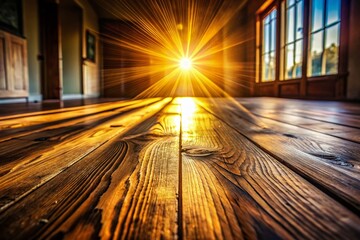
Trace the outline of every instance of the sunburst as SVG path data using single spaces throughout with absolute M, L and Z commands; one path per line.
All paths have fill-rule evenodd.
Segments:
M 239 69 L 242 69 L 241 62 L 231 60 L 232 54 L 225 53 L 237 46 L 243 44 L 244 40 L 238 40 L 241 33 L 228 31 L 224 29 L 234 17 L 242 5 L 239 1 L 230 1 L 216 0 L 212 1 L 194 0 L 176 0 L 172 1 L 166 0 L 138 1 L 113 1 L 97 0 L 99 4 L 105 6 L 113 15 L 131 20 L 135 27 L 136 36 L 123 31 L 121 38 L 105 38 L 105 41 L 111 41 L 112 45 L 131 51 L 131 58 L 140 61 L 146 55 L 150 60 L 148 64 L 138 64 L 103 70 L 109 80 L 106 87 L 111 87 L 119 85 L 121 81 L 141 83 L 140 79 L 152 79 L 151 85 L 137 97 L 172 96 L 228 96 L 223 87 L 225 81 L 231 84 L 241 85 Z M 119 55 L 119 61 L 127 61 L 126 56 Z

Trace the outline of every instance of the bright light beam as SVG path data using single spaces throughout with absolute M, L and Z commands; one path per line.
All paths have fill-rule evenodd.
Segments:
M 249 82 L 253 82 L 255 74 L 254 64 L 239 62 L 237 51 L 243 50 L 237 46 L 252 40 L 242 33 L 232 28 L 237 21 L 232 20 L 247 1 L 223 0 L 206 1 L 200 0 L 185 1 L 181 0 L 163 0 L 149 1 L 145 0 L 131 1 L 126 0 L 122 1 L 97 0 L 97 5 L 104 5 L 111 14 L 127 21 L 117 27 L 109 25 L 108 29 L 109 33 L 103 36 L 108 48 L 112 50 L 106 60 L 111 64 L 102 72 L 107 79 L 104 88 L 117 90 L 122 93 L 136 94 L 138 98 L 143 98 L 161 96 L 173 96 L 230 97 L 225 91 L 225 85 L 235 93 L 238 87 L 249 88 Z M 117 31 L 119 27 L 124 28 L 120 37 Z
M 182 58 L 179 63 L 180 68 L 183 70 L 190 70 L 192 67 L 192 61 L 188 58 Z

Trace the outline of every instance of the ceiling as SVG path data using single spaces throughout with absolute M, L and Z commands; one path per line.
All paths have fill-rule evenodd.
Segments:
M 141 5 L 142 10 L 147 9 L 151 11 L 150 5 L 153 3 L 163 4 L 169 6 L 169 2 L 173 12 L 177 13 L 182 12 L 186 12 L 189 5 L 194 3 L 201 8 L 202 7 L 208 7 L 210 3 L 212 6 L 235 4 L 240 10 L 248 0 L 88 0 L 98 14 L 100 18 L 107 19 L 112 19 L 131 20 L 129 16 L 129 11 L 127 10 L 127 6 L 132 6 L 136 10 Z

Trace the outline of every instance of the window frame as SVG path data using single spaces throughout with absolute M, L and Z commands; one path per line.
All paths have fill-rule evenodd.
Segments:
M 281 64 L 280 81 L 286 81 L 300 79 L 303 77 L 304 60 L 306 55 L 306 49 L 304 48 L 307 32 L 305 31 L 306 27 L 305 28 L 306 23 L 305 14 L 305 0 L 302 0 L 303 7 L 302 20 L 302 37 L 297 39 L 296 34 L 297 20 L 298 14 L 296 6 L 300 0 L 294 0 L 294 2 L 291 6 L 287 6 L 288 0 L 283 0 L 281 4 L 282 18 L 281 25 L 282 23 L 281 36 Z M 296 44 L 302 40 L 301 55 L 301 76 L 297 77 L 293 75 L 291 78 L 286 78 L 287 56 L 286 48 L 291 45 L 294 45 L 293 63 L 295 63 L 296 55 L 296 49 L 297 51 Z M 288 30 L 288 22 L 287 13 L 290 8 L 294 8 L 294 26 L 293 41 L 287 42 Z
M 318 86 L 327 82 L 333 86 L 331 91 L 334 98 L 341 99 L 346 96 L 346 84 L 348 73 L 348 52 L 349 30 L 349 24 L 350 0 L 341 0 L 340 5 L 340 15 L 338 61 L 338 73 L 332 74 L 313 76 L 308 76 L 308 69 L 309 61 L 311 38 L 311 19 L 312 15 L 311 8 L 312 0 L 303 0 L 304 11 L 303 14 L 303 37 L 302 60 L 302 76 L 299 78 L 291 78 L 285 79 L 285 49 L 284 49 L 286 33 L 286 0 L 267 0 L 256 12 L 256 24 L 255 28 L 256 38 L 255 44 L 256 54 L 256 73 L 255 77 L 254 94 L 260 96 L 284 96 L 281 89 L 284 85 L 296 84 L 300 90 L 292 97 L 309 97 L 314 96 L 314 90 L 311 94 L 311 88 L 317 88 L 315 83 L 319 83 Z M 266 16 L 273 8 L 277 8 L 276 63 L 276 73 L 275 81 L 262 81 L 262 58 L 261 60 L 262 48 L 263 29 L 262 22 L 263 16 Z M 338 24 L 338 22 L 331 25 Z M 274 89 L 270 91 L 271 87 Z
M 328 2 L 331 0 L 322 0 L 324 3 L 324 11 L 321 17 L 323 22 L 322 26 L 318 29 L 314 31 L 312 29 L 312 22 L 313 18 L 312 13 L 312 6 L 313 0 L 309 0 L 309 31 L 308 36 L 309 40 L 308 45 L 309 46 L 307 54 L 308 62 L 309 62 L 308 67 L 306 73 L 308 78 L 321 77 L 335 75 L 339 74 L 340 70 L 340 65 L 339 60 L 340 56 L 340 51 L 339 51 L 338 52 L 337 73 L 333 73 L 327 74 L 326 71 L 326 66 L 325 69 L 322 65 L 320 75 L 313 75 L 310 73 L 312 68 L 311 63 L 311 37 L 316 34 L 322 32 L 322 42 L 321 46 L 322 46 L 321 60 L 322 64 L 323 64 L 326 47 L 326 43 L 327 31 L 328 29 L 337 25 L 339 25 L 339 30 L 338 37 L 339 49 L 340 50 L 341 46 L 341 42 L 340 40 L 341 36 L 342 20 L 342 8 L 343 8 L 342 4 L 343 0 L 340 0 L 340 15 L 339 20 L 336 21 L 329 24 L 326 23 L 328 15 L 327 8 Z
M 278 50 L 279 36 L 279 10 L 278 6 L 275 1 L 274 1 L 264 9 L 261 13 L 257 15 L 258 28 L 257 30 L 259 37 L 257 45 L 257 55 L 258 61 L 257 59 L 258 71 L 257 82 L 262 83 L 271 83 L 277 80 L 277 75 L 279 65 L 278 60 L 278 54 L 279 48 Z M 276 16 L 275 21 L 276 19 L 275 48 L 275 78 L 271 80 L 267 80 L 263 81 L 263 62 L 262 58 L 264 54 L 263 55 L 264 26 L 263 21 L 264 23 L 265 18 L 271 14 L 273 10 L 276 10 Z

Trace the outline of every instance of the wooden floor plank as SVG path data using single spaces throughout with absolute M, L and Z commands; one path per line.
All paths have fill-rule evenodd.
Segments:
M 129 101 L 128 99 L 120 98 L 116 98 L 112 99 L 106 98 L 98 99 L 100 98 L 92 98 L 90 99 L 64 100 L 59 101 L 55 100 L 45 101 L 38 103 L 27 103 L 5 104 L 1 104 L 0 113 L 0 120 L 19 118 L 24 118 L 29 116 L 49 114 L 50 113 L 74 111 L 80 110 L 86 108 L 96 108 L 100 106 L 111 105 L 115 102 Z
M 352 116 L 341 114 L 332 114 L 331 112 L 323 111 L 316 111 L 318 112 L 310 111 L 300 110 L 295 112 L 294 111 L 293 115 L 298 116 L 302 116 L 309 119 L 313 119 L 321 121 L 326 122 L 332 123 L 345 126 L 352 127 L 360 129 L 360 120 L 359 116 Z
M 360 143 L 360 129 L 346 126 L 339 124 L 321 121 L 315 119 L 307 118 L 289 113 L 290 112 L 267 110 L 262 110 L 258 108 L 255 108 L 250 111 L 255 115 L 261 117 L 270 119 L 300 127 L 333 136 L 341 138 L 347 140 L 355 142 Z
M 17 203 L 5 210 L 0 216 L 0 235 L 7 239 L 11 239 L 15 236 L 23 239 L 30 237 L 39 238 L 51 238 L 88 239 L 100 237 L 104 239 L 132 238 L 155 239 L 164 238 L 168 239 L 177 237 L 177 208 L 179 152 L 179 134 L 180 122 L 178 106 L 171 105 L 159 114 L 153 115 L 127 132 L 112 139 L 58 175 Z
M 66 110 L 60 109 L 63 111 L 56 111 L 54 110 L 49 113 L 31 115 L 23 118 L 21 118 L 20 122 L 18 118 L 7 120 L 2 120 L 0 126 L 1 135 L 0 138 L 0 142 L 5 141 L 12 138 L 17 138 L 24 135 L 34 132 L 44 130 L 51 129 L 62 126 L 67 126 L 75 123 L 81 121 L 87 121 L 101 117 L 105 118 L 105 117 L 120 111 L 123 109 L 129 109 L 129 107 L 138 107 L 146 104 L 147 100 L 149 104 L 161 99 L 149 99 L 144 101 L 125 101 L 117 103 L 113 103 L 110 105 L 95 107 L 97 106 L 87 107 L 81 107 L 81 109 L 75 108 L 75 111 L 71 108 Z
M 244 105 L 248 109 L 253 112 L 257 111 L 266 112 L 281 112 L 304 119 L 301 121 L 312 120 L 343 126 L 351 127 L 359 129 L 360 127 L 360 109 L 359 104 L 339 102 L 313 101 L 309 101 L 288 99 L 266 98 L 251 98 L 251 100 L 242 99 L 238 99 L 239 103 Z
M 240 110 L 236 104 L 227 101 L 223 102 L 208 101 L 207 109 L 228 123 L 232 127 L 255 143 L 264 150 L 293 170 L 340 201 L 358 214 L 360 213 L 360 164 L 360 149 L 357 144 L 326 135 L 284 124 L 271 124 L 263 119 L 258 118 L 256 124 L 244 118 L 244 113 Z M 228 102 L 226 110 L 221 109 L 225 102 Z M 264 124 L 260 127 L 258 123 Z
M 265 152 L 225 123 L 212 115 L 196 107 L 193 113 L 182 117 L 182 126 L 183 196 L 183 213 L 184 239 L 192 238 L 207 239 L 252 239 L 259 238 L 274 239 L 278 238 L 285 239 L 310 239 L 355 238 L 360 232 L 360 219 L 348 210 Z M 202 101 L 203 105 L 208 104 Z
M 240 104 L 244 103 L 244 106 L 254 114 L 254 115 L 275 120 L 322 133 L 355 142 L 360 143 L 360 129 L 356 127 L 352 127 L 346 126 L 347 119 L 351 118 L 354 122 L 360 120 L 360 105 L 355 103 L 335 102 L 303 101 L 286 99 L 264 98 L 252 98 L 251 101 L 244 99 L 236 99 Z M 305 111 L 311 112 L 312 115 L 318 115 L 322 117 L 321 119 L 316 119 L 309 117 L 307 113 L 301 114 L 298 113 Z M 331 120 L 335 118 L 336 120 L 334 124 Z
M 305 101 L 267 98 L 231 99 L 204 99 L 178 98 L 170 103 L 171 99 L 149 99 L 124 101 L 71 108 L 29 113 L 0 117 L 0 124 L 3 128 L 0 132 L 0 239 L 200 239 L 356 239 L 360 234 L 360 150 L 357 139 L 356 123 L 360 115 L 360 105 L 346 103 Z M 311 117 L 305 118 L 302 114 L 306 112 Z
M 53 119 L 58 119 L 65 118 L 69 115 L 73 115 L 74 112 L 79 115 L 83 114 L 96 113 L 102 111 L 111 110 L 118 107 L 130 105 L 135 103 L 139 101 L 125 100 L 120 101 L 104 103 L 66 108 L 62 108 L 43 111 L 38 111 L 26 113 L 14 114 L 9 115 L 5 116 L 0 116 L 0 129 L 10 128 L 12 124 L 13 125 L 19 124 L 19 118 L 23 121 L 32 122 L 36 122 L 38 118 L 42 122 Z M 21 121 L 20 124 L 24 124 Z
M 116 103 L 112 109 L 116 106 L 116 110 L 108 111 L 103 112 L 101 108 L 98 114 L 93 113 L 89 116 L 76 117 L 64 120 L 60 120 L 60 123 L 51 125 L 53 124 L 50 123 L 45 126 L 34 126 L 37 130 L 29 129 L 17 133 L 16 136 L 12 135 L 10 139 L 2 142 L 0 148 L 0 155 L 1 163 L 0 176 L 5 174 L 8 172 L 13 170 L 15 166 L 24 165 L 22 162 L 26 163 L 33 160 L 35 155 L 36 156 L 42 155 L 43 152 L 56 151 L 55 146 L 61 144 L 73 145 L 73 141 L 77 142 L 82 141 L 81 138 L 86 137 L 93 139 L 93 135 L 98 135 L 105 131 L 108 135 L 113 131 L 118 131 L 114 128 L 125 128 L 120 124 L 110 124 L 110 129 L 107 125 L 107 122 L 117 118 L 127 112 L 132 111 L 152 103 L 156 102 L 156 100 L 146 100 L 132 104 L 128 104 L 123 107 L 117 107 Z
M 170 99 L 165 99 L 151 105 L 138 109 L 132 112 L 128 112 L 108 122 L 105 122 L 95 127 L 90 129 L 74 139 L 69 140 L 57 145 L 50 150 L 32 155 L 18 161 L 11 162 L 6 166 L 2 166 L 9 169 L 0 178 L 0 211 L 27 194 L 72 165 L 114 137 L 130 128 L 134 127 L 142 121 L 154 114 L 170 101 Z M 110 127 L 114 125 L 122 127 Z
M 105 238 L 111 237 L 125 239 L 176 239 L 178 235 L 178 197 L 179 163 L 179 138 L 180 124 L 179 109 L 177 105 L 171 105 L 153 122 L 148 121 L 142 124 L 139 127 L 128 133 L 123 140 L 135 148 L 128 151 L 127 157 L 123 162 L 134 167 L 132 172 L 128 171 L 128 167 L 125 165 L 114 174 L 114 182 L 99 203 L 98 207 L 102 208 L 104 212 L 104 222 L 108 222 L 101 231 L 101 236 Z M 115 195 L 122 196 L 121 206 L 118 210 L 119 216 L 114 215 L 113 209 L 119 208 L 119 200 L 111 197 Z M 113 226 L 111 226 L 109 219 L 113 219 Z M 125 190 L 124 185 L 128 186 Z M 137 150 L 140 146 L 141 150 Z M 117 184 L 120 182 L 124 184 Z

